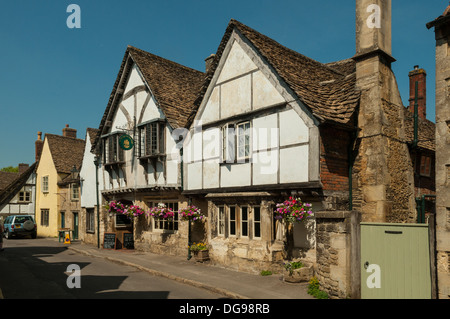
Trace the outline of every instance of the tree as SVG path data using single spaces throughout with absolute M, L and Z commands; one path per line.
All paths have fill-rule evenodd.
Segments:
M 17 173 L 19 172 L 19 168 L 17 167 L 7 166 L 9 167 L 5 167 L 1 169 L 0 170 L 0 171 L 4 172 Z

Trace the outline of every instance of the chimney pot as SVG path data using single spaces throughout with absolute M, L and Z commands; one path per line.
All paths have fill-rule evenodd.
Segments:
M 20 163 L 18 166 L 19 172 L 19 174 L 23 174 L 29 167 L 29 164 Z
M 65 128 L 62 130 L 63 134 L 64 137 L 68 137 L 75 138 L 77 137 L 77 130 L 69 127 L 69 124 L 66 124 Z
M 39 131 L 38 134 L 38 138 L 35 142 L 35 160 L 36 162 L 39 161 L 42 151 L 44 143 L 42 139 L 42 132 Z

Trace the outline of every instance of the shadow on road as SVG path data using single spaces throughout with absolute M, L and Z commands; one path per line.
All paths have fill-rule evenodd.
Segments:
M 8 244 L 3 252 L 0 252 L 0 287 L 5 299 L 79 299 L 168 299 L 169 291 L 117 291 L 128 276 L 107 276 L 84 275 L 80 277 L 81 288 L 74 288 L 70 289 L 67 285 L 67 281 L 74 282 L 73 272 L 68 272 L 68 265 L 77 265 L 81 271 L 92 263 L 83 261 L 86 257 L 74 254 L 60 255 L 67 251 L 67 247 L 55 246 L 37 246 L 38 242 L 34 240 L 15 239 L 7 240 Z

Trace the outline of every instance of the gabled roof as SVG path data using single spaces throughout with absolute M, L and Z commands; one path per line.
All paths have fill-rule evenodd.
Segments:
M 282 45 L 270 38 L 239 22 L 232 19 L 229 23 L 207 75 L 199 95 L 195 103 L 195 107 L 189 119 L 189 124 L 191 124 L 200 105 L 229 40 L 233 31 L 236 30 L 246 38 L 296 95 L 311 111 L 317 118 L 345 124 L 349 124 L 360 99 L 360 93 L 355 89 L 356 79 L 356 63 L 351 59 L 329 64 L 323 64 L 307 57 Z
M 56 169 L 58 173 L 63 173 L 70 174 L 73 167 L 75 166 L 79 170 L 82 164 L 84 153 L 85 141 L 81 139 L 50 134 L 45 134 L 45 140 L 47 140 L 53 161 Z
M 87 139 L 88 137 L 91 144 L 92 145 L 93 145 L 100 131 L 99 129 L 91 128 L 87 128 Z
M 0 171 L 0 192 L 8 187 L 19 175 L 19 173 L 11 172 L 6 172 Z
M 0 191 L 0 207 L 5 204 L 7 204 L 10 200 L 14 198 L 14 197 L 26 183 L 28 179 L 33 172 L 35 172 L 36 165 L 37 163 L 36 162 L 30 166 L 26 171 L 21 174 L 15 173 L 15 179 L 12 180 L 4 189 Z
M 130 71 L 131 65 L 127 63 L 129 56 L 136 64 L 144 78 L 145 81 L 172 128 L 176 128 L 185 127 L 189 115 L 191 114 L 193 103 L 204 80 L 205 73 L 187 67 L 139 49 L 128 45 L 122 63 L 107 106 L 99 127 L 100 134 L 104 133 L 106 123 L 117 110 L 120 99 L 124 85 L 121 80 L 126 78 Z
M 418 117 L 418 148 L 426 149 L 430 151 L 435 152 L 435 129 L 436 127 L 434 123 L 426 119 L 421 119 L 423 118 Z M 414 138 L 414 114 L 409 110 L 405 108 L 404 110 L 405 118 L 405 137 L 408 143 L 413 142 Z

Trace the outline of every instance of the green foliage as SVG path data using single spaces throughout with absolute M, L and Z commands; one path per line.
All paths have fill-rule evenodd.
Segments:
M 301 262 L 297 261 L 299 262 L 288 262 L 284 264 L 284 268 L 288 271 L 289 271 L 292 276 L 293 270 L 302 268 L 304 266 Z
M 17 173 L 19 172 L 19 168 L 17 167 L 7 166 L 9 167 L 5 167 L 1 169 L 0 170 L 0 171 L 5 172 Z
M 329 299 L 329 297 L 327 293 L 323 291 L 320 290 L 320 285 L 318 280 L 316 276 L 312 277 L 310 281 L 309 280 L 308 291 L 306 292 L 312 296 L 318 299 Z
M 260 272 L 261 276 L 268 276 L 272 275 L 272 271 L 268 270 L 264 270 Z

